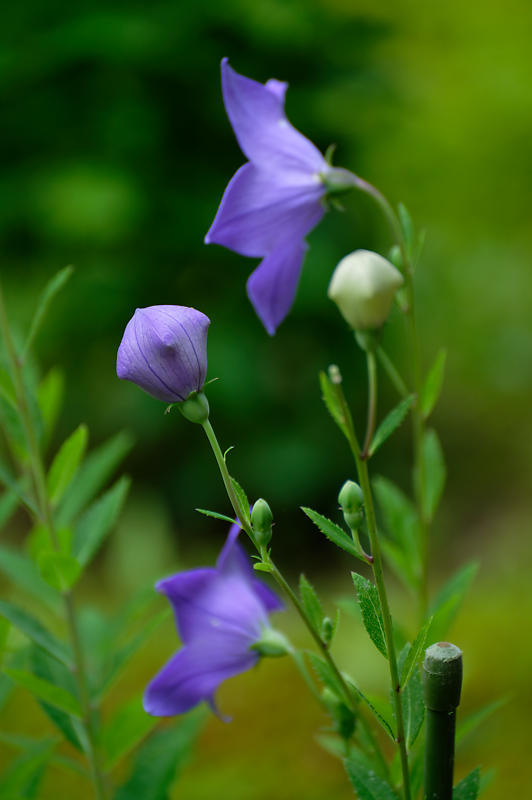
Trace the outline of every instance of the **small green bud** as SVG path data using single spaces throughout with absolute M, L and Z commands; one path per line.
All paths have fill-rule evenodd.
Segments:
M 337 305 L 344 318 L 354 330 L 371 330 L 380 328 L 388 317 L 395 293 L 404 281 L 401 273 L 387 260 L 375 252 L 364 250 L 357 250 L 342 259 L 334 271 L 329 286 L 328 295 Z
M 183 416 L 188 420 L 194 423 L 203 424 L 209 419 L 209 404 L 206 395 L 202 392 L 192 392 L 185 401 L 176 404 Z
M 288 640 L 281 632 L 269 627 L 262 629 L 261 638 L 251 646 L 250 649 L 259 653 L 259 655 L 269 657 L 280 657 L 289 654 L 293 649 Z
M 335 627 L 331 618 L 326 616 L 323 619 L 321 627 L 321 636 L 322 640 L 327 647 L 330 645 L 334 634 Z
M 338 496 L 338 501 L 342 510 L 345 521 L 351 531 L 358 530 L 363 520 L 363 494 L 359 485 L 353 481 L 347 480 L 342 487 Z
M 266 547 L 269 543 L 272 537 L 272 530 L 273 516 L 270 508 L 268 504 L 264 499 L 260 498 L 254 504 L 251 514 L 251 520 L 256 542 L 260 547 Z

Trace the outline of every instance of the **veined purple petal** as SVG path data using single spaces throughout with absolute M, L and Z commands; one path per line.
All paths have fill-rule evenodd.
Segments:
M 187 711 L 202 701 L 214 703 L 214 694 L 219 685 L 226 679 L 249 669 L 257 663 L 259 656 L 249 648 L 252 643 L 244 637 L 229 634 L 225 631 L 214 631 L 206 638 L 197 640 L 183 648 L 173 656 L 149 684 L 144 695 L 143 705 L 146 712 L 155 716 L 173 716 Z
M 221 203 L 213 223 L 205 238 L 206 243 L 217 243 L 248 257 L 264 256 L 276 247 L 279 242 L 286 239 L 302 239 L 319 221 L 325 212 L 321 200 L 325 192 L 324 184 L 315 176 L 309 173 L 272 174 L 248 162 L 241 167 L 233 177 L 225 190 Z
M 284 113 L 284 95 L 287 85 L 275 80 L 269 81 L 264 85 L 237 73 L 230 67 L 227 59 L 223 59 L 221 67 L 223 97 L 226 110 L 240 147 L 249 160 L 273 171 L 282 170 L 299 170 L 303 172 L 320 172 L 327 169 L 327 164 L 318 149 L 289 123 Z
M 206 355 L 207 332 L 210 321 L 205 315 L 195 309 L 182 306 L 161 305 L 138 309 L 126 327 L 117 355 L 117 371 L 118 377 L 132 381 L 152 395 L 166 402 L 184 401 L 191 392 L 201 390 L 205 380 L 207 364 Z
M 303 239 L 283 243 L 265 257 L 249 278 L 247 282 L 247 292 L 256 312 L 270 335 L 274 334 L 278 326 L 288 313 L 293 303 L 307 246 Z

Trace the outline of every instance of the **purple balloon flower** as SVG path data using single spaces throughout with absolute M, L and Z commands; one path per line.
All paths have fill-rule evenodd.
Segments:
M 207 333 L 210 322 L 209 318 L 195 309 L 183 306 L 160 305 L 137 309 L 126 327 L 117 355 L 117 374 L 119 378 L 131 381 L 156 398 L 169 403 L 184 401 L 193 392 L 200 392 L 205 382 L 207 365 L 206 348 Z
M 255 578 L 249 559 L 236 540 L 240 531 L 239 525 L 235 524 L 231 528 L 215 568 L 199 568 L 177 574 L 159 582 L 155 588 L 167 597 L 172 606 L 179 635 L 184 645 L 168 662 L 148 685 L 143 702 L 145 711 L 154 716 L 171 716 L 185 712 L 205 700 L 215 709 L 214 696 L 218 687 L 224 680 L 254 667 L 261 656 L 251 647 L 260 640 L 265 629 L 269 629 L 268 613 L 283 608 L 278 597 L 264 584 Z
M 262 261 L 247 281 L 247 294 L 269 334 L 273 334 L 292 306 L 307 246 L 304 238 L 321 219 L 325 210 L 323 200 L 326 190 L 324 179 L 333 170 L 316 147 L 289 123 L 284 113 L 284 100 L 287 84 L 273 79 L 262 84 L 236 73 L 224 58 L 221 68 L 224 105 L 239 144 L 249 161 L 238 170 L 228 185 L 213 223 L 205 238 L 205 243 L 217 243 L 248 257 L 262 257 Z

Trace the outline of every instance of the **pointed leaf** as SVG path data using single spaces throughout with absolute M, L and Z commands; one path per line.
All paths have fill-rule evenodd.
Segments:
M 228 516 L 220 513 L 204 509 L 196 508 L 195 510 L 200 513 L 206 516 L 218 519 L 229 523 L 233 525 L 235 520 Z
M 424 488 L 424 495 L 422 499 L 425 514 L 429 522 L 433 518 L 443 492 L 446 478 L 446 468 L 442 449 L 436 432 L 432 429 L 428 429 L 425 433 L 423 441 L 422 455 L 424 466 L 425 483 Z
M 10 375 L 8 371 L 0 367 L 0 394 L 13 410 L 17 412 L 17 401 L 14 386 Z
M 398 203 L 398 209 L 399 219 L 401 228 L 406 245 L 409 258 L 412 260 L 414 243 L 414 228 L 412 220 L 406 206 L 402 203 Z
M 116 713 L 105 727 L 102 733 L 101 744 L 106 755 L 106 769 L 110 770 L 124 756 L 139 744 L 159 723 L 159 719 L 148 715 L 143 708 L 141 695 L 131 700 Z
M 453 800 L 475 800 L 478 796 L 480 788 L 480 767 L 477 767 L 455 786 L 453 790 Z
M 361 760 L 350 757 L 345 760 L 346 771 L 351 782 L 356 791 L 359 800 L 397 800 L 397 796 L 389 784 L 373 770 L 368 768 Z
M 432 623 L 432 617 L 427 620 L 418 633 L 412 645 L 409 649 L 401 669 L 401 675 L 400 682 L 402 690 L 406 687 L 414 669 L 420 660 L 424 652 L 428 632 Z
M 415 399 L 415 395 L 410 395 L 398 403 L 383 420 L 375 433 L 369 448 L 369 455 L 372 456 L 378 449 L 401 424 L 405 418 L 413 404 Z
M 440 394 L 443 382 L 447 352 L 443 347 L 438 353 L 434 362 L 428 373 L 423 387 L 421 392 L 420 405 L 420 410 L 426 420 L 429 417 L 436 404 Z
M 306 578 L 304 574 L 300 574 L 299 589 L 302 604 L 316 632 L 321 635 L 321 628 L 323 617 L 323 612 L 320 600 L 314 588 Z
M 241 485 L 237 482 L 235 478 L 231 477 L 231 481 L 232 487 L 238 500 L 239 505 L 242 511 L 244 519 L 239 521 L 243 523 L 247 523 L 248 526 L 251 527 L 251 519 L 249 510 L 250 506 L 249 501 L 245 492 Z
M 84 425 L 80 425 L 68 438 L 63 444 L 56 455 L 51 465 L 47 479 L 47 486 L 49 498 L 52 505 L 57 505 L 75 474 L 83 457 L 87 445 L 88 437 L 88 428 Z
M 86 566 L 91 561 L 115 523 L 124 501 L 130 485 L 130 479 L 122 476 L 101 498 L 94 502 L 80 518 L 75 528 L 73 544 L 73 554 L 82 566 Z
M 69 667 L 71 666 L 71 661 L 67 647 L 57 639 L 48 631 L 44 627 L 37 619 L 24 610 L 4 601 L 0 601 L 0 614 L 10 621 L 13 625 L 25 635 L 59 661 Z
M 40 647 L 35 646 L 31 647 L 31 671 L 33 675 L 65 690 L 71 694 L 75 694 L 75 683 L 72 672 L 47 655 Z M 81 752 L 83 749 L 70 716 L 55 706 L 45 702 L 40 698 L 39 703 L 44 712 L 68 742 Z
M 415 742 L 423 724 L 425 714 L 425 710 L 423 698 L 423 688 L 419 668 L 417 667 L 412 670 L 410 680 L 401 694 L 404 720 L 405 735 L 408 748 L 411 748 Z
M 7 546 L 0 545 L 0 571 L 14 584 L 35 598 L 56 610 L 59 599 L 56 592 L 52 590 L 42 578 L 38 569 L 30 559 Z
M 401 581 L 413 589 L 417 590 L 421 571 L 420 558 L 420 548 L 421 528 L 416 508 L 410 500 L 393 482 L 379 475 L 374 480 L 372 484 L 383 520 L 384 527 L 391 540 L 383 539 L 383 550 L 391 564 L 396 570 Z
M 438 594 L 431 607 L 430 612 L 434 617 L 427 636 L 427 643 L 431 644 L 445 638 L 448 634 L 449 629 L 478 570 L 478 563 L 473 562 L 460 568 L 443 587 Z
M 387 658 L 387 651 L 385 634 L 381 608 L 377 589 L 375 585 L 359 574 L 352 572 L 352 577 L 357 593 L 357 598 L 360 608 L 364 625 L 371 639 L 379 651 Z
M 468 716 L 457 724 L 456 737 L 456 745 L 458 746 L 465 738 L 488 718 L 492 714 L 508 702 L 508 698 L 504 697 L 496 700 Z
M 0 777 L 0 800 L 33 800 L 38 797 L 38 793 L 43 775 L 47 765 L 50 761 L 56 744 L 55 740 L 45 739 L 33 743 L 25 748 L 25 752 L 14 761 Z
M 73 266 L 67 266 L 56 273 L 44 288 L 39 299 L 32 321 L 25 345 L 22 358 L 24 358 L 32 343 L 45 317 L 47 311 L 56 294 L 62 289 L 73 273 Z
M 5 674 L 17 685 L 28 690 L 37 697 L 67 713 L 79 718 L 82 717 L 81 709 L 77 700 L 69 692 L 62 688 L 54 685 L 44 679 L 38 678 L 32 674 L 26 671 L 8 668 L 4 670 Z
M 71 589 L 77 580 L 81 573 L 81 566 L 77 560 L 72 556 L 67 554 L 48 549 L 40 552 L 38 559 L 38 564 L 43 580 L 53 588 L 60 592 L 65 592 Z
M 25 490 L 24 484 L 11 475 L 9 471 L 4 464 L 0 463 L 0 482 L 8 489 L 14 493 L 23 504 L 26 507 L 31 511 L 33 515 L 37 517 L 39 516 L 37 507 Z M 0 408 L 0 418 L 2 416 Z
M 155 733 L 141 746 L 135 758 L 131 774 L 124 785 L 119 788 L 114 796 L 114 800 L 166 800 L 169 789 L 186 762 L 205 718 L 204 709 L 198 709 L 181 718 L 178 724 Z
M 13 491 L 7 489 L 2 495 L 0 499 L 0 530 L 7 523 L 14 513 L 16 511 L 19 501 L 17 494 Z
M 45 444 L 48 442 L 54 430 L 55 426 L 63 400 L 65 379 L 63 374 L 58 368 L 51 368 L 39 385 L 37 392 L 37 398 L 43 424 L 43 431 Z
M 344 530 L 327 518 L 315 511 L 307 507 L 301 507 L 303 511 L 326 537 L 330 541 L 334 544 L 347 552 L 351 555 L 365 562 L 365 559 L 359 554 L 353 541 Z
M 344 411 L 338 397 L 338 395 L 328 375 L 324 372 L 320 370 L 319 377 L 320 385 L 322 393 L 322 398 L 328 411 L 333 419 L 345 435 L 347 435 L 347 429 Z

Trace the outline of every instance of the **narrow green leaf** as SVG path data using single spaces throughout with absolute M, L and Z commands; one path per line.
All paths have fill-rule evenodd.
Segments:
M 6 490 L 2 495 L 0 499 L 0 530 L 7 523 L 16 510 L 19 502 L 19 499 L 16 493 L 10 490 Z
M 458 746 L 466 737 L 483 723 L 490 716 L 509 701 L 507 697 L 503 697 L 496 700 L 468 716 L 457 724 L 456 735 L 456 745 Z
M 204 509 L 196 508 L 195 510 L 200 513 L 206 516 L 214 518 L 233 524 L 235 520 L 223 514 L 216 512 Z
M 231 476 L 231 482 L 232 486 L 237 498 L 244 517 L 244 519 L 240 521 L 248 524 L 248 526 L 251 526 L 251 520 L 249 510 L 250 505 L 246 494 L 244 490 L 240 484 Z
M 113 800 L 165 800 L 172 784 L 185 765 L 205 718 L 204 710 L 200 709 L 190 713 L 177 724 L 157 732 L 142 745 L 136 755 L 131 773 L 125 784 L 118 788 Z
M 433 518 L 441 497 L 445 483 L 446 477 L 446 468 L 442 449 L 436 432 L 432 429 L 428 429 L 425 433 L 423 443 L 422 454 L 424 465 L 425 480 L 423 502 L 424 511 L 426 516 L 429 521 Z
M 412 645 L 409 649 L 406 657 L 402 666 L 400 682 L 402 690 L 406 687 L 414 669 L 420 660 L 424 652 L 428 632 L 432 623 L 432 617 L 427 620 L 418 633 Z
M 92 504 L 79 519 L 75 527 L 73 545 L 73 554 L 80 564 L 84 567 L 91 561 L 115 523 L 124 501 L 130 485 L 130 478 L 122 477 L 99 499 Z
M 348 757 L 345 762 L 346 771 L 351 782 L 357 793 L 359 800 L 397 800 L 397 796 L 391 786 L 381 777 L 377 775 L 374 769 L 370 769 L 359 759 Z
M 347 435 L 347 430 L 345 416 L 337 394 L 329 377 L 324 371 L 320 371 L 319 378 L 323 401 L 332 418 L 345 435 Z
M 43 580 L 35 564 L 26 556 L 7 546 L 0 545 L 0 571 L 14 584 L 42 603 L 43 602 L 52 609 L 56 609 L 59 599 L 57 595 Z
M 72 671 L 66 668 L 54 659 L 50 658 L 40 647 L 34 645 L 31 649 L 30 659 L 31 671 L 33 675 L 65 690 L 70 694 L 75 694 L 76 688 Z M 40 699 L 39 703 L 44 712 L 68 742 L 81 752 L 83 749 L 72 720 L 69 714 L 52 705 Z
M 120 432 L 87 455 L 66 492 L 56 513 L 56 522 L 59 527 L 70 525 L 77 516 L 96 496 L 133 446 L 133 438 L 125 432 Z
M 365 559 L 359 554 L 353 541 L 350 537 L 344 530 L 327 518 L 315 511 L 307 507 L 301 507 L 303 511 L 326 537 L 330 541 L 334 544 L 365 563 Z
M 4 669 L 5 674 L 17 685 L 28 690 L 37 697 L 63 711 L 76 717 L 81 718 L 82 714 L 78 701 L 69 692 L 62 688 L 54 685 L 43 679 L 37 677 L 32 674 L 22 670 L 12 669 Z
M 47 476 L 47 491 L 52 505 L 57 505 L 74 476 L 84 455 L 88 439 L 88 428 L 82 424 L 71 434 L 63 444 L 54 458 Z
M 11 622 L 17 629 L 59 661 L 69 667 L 71 663 L 69 652 L 65 645 L 57 639 L 48 631 L 44 627 L 37 619 L 24 610 L 4 601 L 0 601 L 0 614 Z
M 53 588 L 60 592 L 65 592 L 71 589 L 77 580 L 81 573 L 81 565 L 73 556 L 50 549 L 41 551 L 38 558 L 38 564 L 43 580 Z
M 430 612 L 433 618 L 427 637 L 427 643 L 431 644 L 444 639 L 447 635 L 450 627 L 478 570 L 478 563 L 473 562 L 460 568 L 442 588 L 431 605 Z
M 11 377 L 8 371 L 0 367 L 0 394 L 15 412 L 17 409 L 17 401 L 15 391 Z
M 4 464 L 0 463 L 0 482 L 8 489 L 14 493 L 23 504 L 27 508 L 31 511 L 34 516 L 38 516 L 38 512 L 37 507 L 25 490 L 22 482 L 13 477 Z M 0 418 L 1 416 L 1 409 L 0 411 Z
M 41 414 L 45 444 L 48 442 L 54 430 L 55 426 L 61 407 L 64 395 L 64 388 L 65 382 L 64 375 L 59 369 L 54 367 L 45 376 L 39 385 L 37 392 L 37 399 Z
M 63 287 L 72 275 L 73 271 L 73 266 L 67 266 L 56 273 L 43 289 L 37 305 L 23 350 L 23 359 L 31 346 L 36 335 L 44 319 L 51 302 L 57 294 Z
M 384 627 L 378 592 L 376 586 L 358 573 L 352 572 L 352 577 L 357 593 L 357 598 L 360 608 L 364 625 L 371 639 L 379 651 L 387 658 L 387 651 Z
M 323 616 L 322 606 L 318 596 L 315 590 L 302 572 L 299 582 L 299 590 L 302 604 L 316 632 L 320 635 Z
M 41 781 L 47 765 L 50 761 L 56 744 L 56 740 L 44 739 L 27 746 L 25 752 L 9 765 L 8 769 L 0 776 L 0 800 L 34 800 L 38 797 Z
M 477 767 L 456 785 L 453 790 L 453 800 L 475 800 L 478 796 L 480 788 L 480 767 Z
M 415 506 L 410 500 L 393 482 L 381 476 L 377 476 L 372 483 L 379 509 L 381 513 L 385 530 L 392 541 L 383 540 L 383 548 L 392 563 L 397 562 L 398 576 L 402 581 L 416 591 L 421 573 L 420 554 L 420 547 L 421 529 L 418 515 Z
M 398 403 L 388 414 L 379 426 L 373 437 L 369 450 L 369 455 L 372 456 L 378 449 L 401 424 L 405 418 L 413 404 L 415 399 L 415 395 L 410 395 Z
M 423 696 L 423 688 L 419 668 L 415 666 L 411 673 L 410 679 L 404 690 L 401 694 L 404 720 L 405 733 L 408 749 L 413 746 L 422 727 L 425 714 L 425 710 Z
M 444 376 L 447 353 L 446 348 L 441 348 L 438 353 L 435 360 L 428 373 L 423 387 L 421 392 L 420 403 L 420 410 L 426 420 L 429 417 L 437 402 L 441 391 Z
M 131 700 L 116 713 L 102 731 L 101 744 L 106 755 L 106 769 L 110 770 L 123 757 L 139 744 L 153 729 L 159 723 L 159 719 L 148 715 L 143 709 L 141 696 L 137 696 Z
M 414 228 L 412 220 L 406 206 L 402 203 L 398 203 L 398 209 L 399 219 L 401 228 L 406 244 L 408 254 L 410 259 L 412 260 L 414 243 Z

